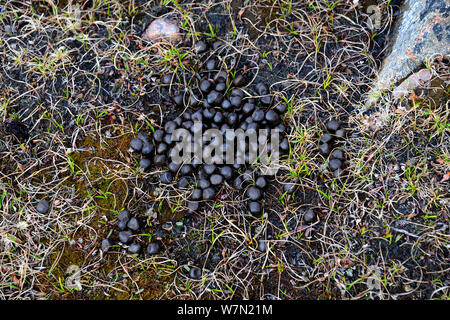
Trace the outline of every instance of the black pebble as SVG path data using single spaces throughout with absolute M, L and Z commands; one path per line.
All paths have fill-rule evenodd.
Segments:
M 331 154 L 331 158 L 333 158 L 337 159 L 342 160 L 344 159 L 344 155 L 343 151 L 339 149 L 335 149 Z
M 264 111 L 263 110 L 258 108 L 259 109 L 257 109 L 253 112 L 252 117 L 253 121 L 257 122 L 261 122 L 265 117 Z
M 209 92 L 211 88 L 211 83 L 210 81 L 205 79 L 206 80 L 202 80 L 200 84 L 200 90 L 205 93 Z
M 200 189 L 194 189 L 192 193 L 191 198 L 193 200 L 200 200 L 202 197 L 202 190 Z
M 221 106 L 224 111 L 226 111 L 230 109 L 231 109 L 232 106 L 229 100 L 225 99 L 222 102 Z
M 195 44 L 193 49 L 196 54 L 200 54 L 206 51 L 207 47 L 206 48 L 206 43 L 204 41 L 200 41 Z
M 208 189 L 204 189 L 202 194 L 203 200 L 212 200 L 215 196 L 216 193 L 214 189 L 212 188 L 206 188 Z
M 138 243 L 135 243 L 131 244 L 128 248 L 128 252 L 131 254 L 138 254 L 141 250 L 141 245 Z
M 271 95 L 267 95 L 262 97 L 261 96 L 260 100 L 263 105 L 267 106 L 271 104 L 272 102 L 272 97 Z
M 339 129 L 340 125 L 340 122 L 336 120 L 330 120 L 327 124 L 327 129 L 332 132 L 334 132 Z
M 146 170 L 151 166 L 151 161 L 148 159 L 144 158 L 140 160 L 139 165 L 141 169 L 145 171 Z
M 252 214 L 257 215 L 255 214 L 260 214 L 262 209 L 261 203 L 257 201 L 253 201 L 249 202 L 249 209 Z
M 212 185 L 220 185 L 223 181 L 223 176 L 219 174 L 213 174 L 212 176 L 211 174 L 210 181 Z
M 208 93 L 206 101 L 210 105 L 216 104 L 216 100 L 220 99 L 219 98 L 220 93 L 215 90 L 213 90 Z M 221 103 L 223 100 L 219 102 Z
M 230 126 L 234 126 L 237 122 L 238 121 L 238 117 L 236 113 L 232 113 L 228 115 L 227 122 Z
M 130 145 L 131 149 L 136 152 L 142 151 L 141 150 L 143 146 L 143 142 L 142 140 L 138 138 L 135 138 L 131 140 Z
M 340 129 L 335 132 L 335 136 L 339 138 L 344 138 L 345 136 L 345 129 Z
M 193 213 L 197 211 L 199 207 L 199 202 L 195 201 L 189 201 L 187 202 L 188 212 L 192 214 Z
M 261 82 L 256 85 L 256 90 L 259 95 L 264 95 L 268 93 L 268 88 L 266 84 L 265 86 L 265 84 Z
M 122 230 L 124 230 L 127 224 L 130 219 L 130 215 L 128 211 L 126 210 L 122 210 L 118 215 L 118 227 Z
M 233 96 L 231 97 L 230 98 L 230 102 L 232 106 L 237 108 L 240 107 L 241 103 L 241 97 L 237 96 Z
M 141 151 L 142 153 L 142 155 L 147 156 L 154 152 L 154 144 L 150 142 L 145 142 L 143 146 Z
M 275 106 L 274 110 L 280 114 L 280 115 L 285 113 L 287 110 L 287 108 L 285 104 L 277 104 L 279 105 Z
M 107 239 L 103 239 L 105 240 L 102 240 L 101 246 L 101 250 L 104 252 L 106 252 L 111 248 L 112 244 L 111 240 Z
M 162 154 L 166 152 L 168 149 L 168 145 L 165 143 L 160 143 L 157 147 L 156 151 L 158 154 Z
M 139 228 L 139 221 L 134 217 L 130 219 L 127 225 L 128 228 L 134 231 L 137 231 Z
M 325 134 L 321 137 L 320 142 L 322 143 L 326 143 L 330 142 L 333 138 L 330 134 Z
M 172 134 L 175 130 L 177 128 L 177 124 L 173 121 L 169 121 L 165 124 L 164 128 L 166 132 L 167 133 Z
M 185 165 L 183 165 L 180 170 L 181 175 L 188 175 L 192 173 L 192 166 L 187 164 Z
M 168 74 L 165 74 L 161 79 L 162 83 L 165 84 L 170 84 L 172 80 L 172 75 Z
M 155 165 L 159 166 L 163 166 L 166 162 L 166 156 L 163 154 L 159 154 L 154 157 L 154 161 Z
M 198 183 L 198 187 L 201 189 L 205 189 L 210 187 L 211 185 L 210 181 L 206 179 L 202 178 L 203 179 L 199 179 Z
M 179 94 L 180 95 L 176 95 L 172 97 L 172 99 L 177 106 L 179 106 L 183 105 L 183 95 Z
M 174 178 L 173 177 L 172 173 L 170 172 L 166 172 L 162 174 L 160 178 L 160 182 L 164 184 L 168 184 L 172 183 Z
M 203 166 L 203 171 L 208 175 L 209 175 L 213 174 L 217 167 L 215 165 L 211 164 L 208 164 Z
M 177 173 L 180 167 L 180 164 L 178 164 L 174 162 L 170 162 L 168 165 L 168 168 L 171 172 L 176 173 Z
M 307 210 L 303 218 L 305 223 L 308 223 L 313 221 L 315 217 L 315 213 L 314 212 L 311 208 Z
M 238 75 L 234 78 L 233 83 L 234 85 L 238 87 L 242 86 L 244 83 L 244 77 L 242 75 Z
M 260 189 L 256 187 L 252 186 L 250 187 L 249 187 L 247 191 L 247 195 L 250 199 L 254 201 L 259 200 L 261 199 L 262 195 L 262 193 Z
M 200 269 L 196 267 L 191 267 L 189 272 L 189 276 L 193 279 L 198 279 L 200 278 L 202 273 L 201 269 Z
M 48 212 L 50 207 L 50 206 L 47 200 L 43 199 L 41 200 L 40 200 L 36 207 L 36 209 L 39 213 L 44 214 Z
M 220 82 L 216 84 L 215 89 L 217 91 L 221 93 L 224 93 L 226 89 L 226 84 L 224 82 Z
M 164 135 L 164 131 L 159 129 L 155 130 L 155 131 L 153 135 L 154 140 L 157 142 L 161 142 L 163 139 Z
M 267 250 L 266 241 L 264 240 L 258 240 L 258 250 L 264 252 Z
M 326 155 L 325 156 L 329 154 L 330 150 L 329 145 L 326 143 L 322 143 L 324 144 L 319 145 L 319 151 L 322 155 Z
M 295 191 L 296 185 L 291 183 L 288 183 L 283 185 L 283 189 L 286 194 L 291 194 Z
M 206 69 L 210 71 L 215 69 L 216 67 L 216 62 L 213 58 L 212 60 L 208 60 L 206 63 Z
M 267 182 L 265 178 L 261 176 L 256 179 L 255 184 L 258 188 L 262 189 L 266 187 L 267 186 Z
M 158 243 L 154 242 L 153 242 L 149 244 L 147 248 L 147 252 L 149 255 L 153 255 L 158 253 L 160 249 L 160 247 Z
M 231 96 L 238 96 L 242 98 L 244 97 L 244 93 L 241 89 L 237 88 L 234 88 L 231 92 Z
M 242 109 L 243 113 L 247 115 L 253 112 L 255 108 L 255 105 L 251 103 L 245 103 Z
M 235 189 L 240 190 L 243 188 L 244 181 L 240 175 L 239 177 L 237 177 L 234 181 L 233 185 Z
M 342 164 L 341 160 L 337 159 L 332 159 L 331 161 L 330 159 L 329 166 L 332 171 L 333 169 L 333 171 L 341 168 Z
M 289 149 L 289 142 L 287 138 L 285 137 L 281 142 L 279 146 L 281 150 L 286 151 L 290 150 Z
M 269 110 L 265 115 L 265 118 L 269 123 L 273 124 L 277 124 L 279 122 L 280 118 L 278 114 L 274 111 L 273 110 Z
M 183 189 L 187 187 L 189 183 L 188 179 L 185 177 L 183 177 L 178 180 L 178 185 L 177 183 L 178 188 Z
M 232 168 L 229 166 L 223 166 L 225 167 L 221 167 L 220 172 L 222 176 L 226 179 L 228 179 L 232 177 L 233 171 L 232 173 Z
M 131 240 L 132 235 L 132 231 L 128 230 L 124 231 L 119 232 L 118 237 L 119 237 L 119 241 L 125 244 L 128 244 Z

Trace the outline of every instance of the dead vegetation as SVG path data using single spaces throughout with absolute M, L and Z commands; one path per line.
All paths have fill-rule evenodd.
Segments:
M 382 26 L 375 33 L 369 29 L 364 4 L 353 6 L 353 1 L 224 1 L 218 2 L 89 0 L 72 7 L 70 1 L 5 1 L 0 1 L 0 298 L 14 299 L 75 298 L 94 299 L 379 299 L 449 299 L 449 198 L 450 162 L 449 139 L 449 61 L 443 58 L 426 63 L 432 74 L 432 86 L 394 103 L 389 91 L 374 108 L 361 113 L 361 107 L 384 54 L 384 41 L 392 26 L 394 9 L 387 0 L 381 4 Z M 244 69 L 249 87 L 261 78 L 268 83 L 275 96 L 289 107 L 286 118 L 291 150 L 266 194 L 264 215 L 254 218 L 242 208 L 242 193 L 225 186 L 215 204 L 184 220 L 184 195 L 170 187 L 163 189 L 154 178 L 159 172 L 142 173 L 127 144 L 139 131 L 150 132 L 161 124 L 161 119 L 177 112 L 168 102 L 168 92 L 188 87 L 203 61 L 190 50 L 197 39 L 222 40 L 223 46 L 215 52 L 229 69 Z M 166 250 L 156 257 L 130 256 L 116 246 L 111 254 L 99 251 L 101 240 L 114 232 L 117 212 L 124 208 L 141 216 L 148 222 L 147 238 L 161 238 Z M 339 119 L 347 130 L 347 137 L 336 146 L 345 152 L 345 171 L 335 178 L 317 147 L 329 119 Z M 159 15 L 176 18 L 185 35 L 182 43 L 149 43 L 140 39 L 145 27 Z M 71 265 L 79 266 L 81 290 L 71 288 Z M 51 202 L 51 210 L 45 216 L 33 208 L 42 197 Z M 200 280 L 189 279 L 189 269 L 195 266 L 204 269 Z M 158 78 L 167 73 L 173 74 L 171 84 L 161 86 Z M 316 216 L 312 223 L 304 223 L 305 212 L 312 207 Z M 283 183 L 295 183 L 296 193 L 284 194 Z

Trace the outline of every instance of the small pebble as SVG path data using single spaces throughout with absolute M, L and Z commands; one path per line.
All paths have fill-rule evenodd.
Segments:
M 226 179 L 230 179 L 232 177 L 233 171 L 232 173 L 232 168 L 229 166 L 223 166 L 225 167 L 221 167 L 220 172 L 222 176 Z
M 211 174 L 210 181 L 212 185 L 220 185 L 223 181 L 223 176 L 219 174 L 213 174 L 212 176 Z
M 258 250 L 262 252 L 265 252 L 267 250 L 266 241 L 267 240 L 258 240 Z
M 206 48 L 206 43 L 204 41 L 201 41 L 197 42 L 194 46 L 193 50 L 196 54 L 200 54 L 206 51 L 207 47 Z
M 334 171 L 335 170 L 340 169 L 342 165 L 342 161 L 338 159 L 333 159 L 329 161 L 329 165 L 330 169 Z
M 303 218 L 305 223 L 309 223 L 313 221 L 315 217 L 315 213 L 314 212 L 311 208 L 307 210 Z
M 132 235 L 132 231 L 128 230 L 124 231 L 119 232 L 118 237 L 119 237 L 119 241 L 125 244 L 128 244 L 130 242 Z
M 103 240 L 101 244 L 101 250 L 104 252 L 108 252 L 111 247 L 112 247 L 112 241 L 108 239 L 103 239 Z
M 319 145 L 319 150 L 320 154 L 324 155 L 328 155 L 330 151 L 330 148 L 328 144 L 326 143 L 322 143 L 324 144 Z
M 267 182 L 266 179 L 262 176 L 261 176 L 256 179 L 255 184 L 258 188 L 263 189 L 267 186 Z
M 160 182 L 163 184 L 168 184 L 172 183 L 174 178 L 171 172 L 164 172 L 160 177 Z
M 201 277 L 202 273 L 201 269 L 200 269 L 196 267 L 191 267 L 189 272 L 189 276 L 193 279 L 199 279 Z
M 320 142 L 322 143 L 326 143 L 330 142 L 333 138 L 330 134 L 325 134 L 321 137 Z
M 144 158 L 140 160 L 139 164 L 140 168 L 144 171 L 148 169 L 151 165 L 151 161 L 148 159 Z
M 262 206 L 260 202 L 254 201 L 252 201 L 248 204 L 250 212 L 254 215 L 260 214 L 262 210 Z
M 141 151 L 143 146 L 143 142 L 142 140 L 138 138 L 133 138 L 130 143 L 130 147 L 133 151 L 137 152 Z
M 162 142 L 164 135 L 164 131 L 159 129 L 158 129 L 153 133 L 153 137 L 156 142 Z
M 47 200 L 43 199 L 41 200 L 40 200 L 36 207 L 36 209 L 39 213 L 44 214 L 48 212 L 50 207 L 50 206 Z
M 332 132 L 334 132 L 339 129 L 340 125 L 340 122 L 336 120 L 330 120 L 327 124 L 327 129 Z
M 211 188 L 204 189 L 202 193 L 203 200 L 211 200 L 215 198 L 216 193 L 214 189 L 210 187 Z
M 155 242 L 153 242 L 149 244 L 146 251 L 147 251 L 148 254 L 151 255 L 157 254 L 159 252 L 160 248 L 159 244 Z
M 194 189 L 192 193 L 191 198 L 193 200 L 200 200 L 202 197 L 202 190 L 200 189 Z
M 137 231 L 139 228 L 139 224 L 138 220 L 134 217 L 130 219 L 127 225 L 128 228 L 134 231 Z
M 344 155 L 342 150 L 338 149 L 335 149 L 331 154 L 331 158 L 333 158 L 340 159 L 340 160 L 344 159 Z
M 262 193 L 260 189 L 256 187 L 252 186 L 250 187 L 249 187 L 247 191 L 247 195 L 250 199 L 254 201 L 259 200 L 261 199 L 262 195 Z
M 128 248 L 128 252 L 131 254 L 138 254 L 141 250 L 141 245 L 138 243 L 135 243 L 131 244 Z

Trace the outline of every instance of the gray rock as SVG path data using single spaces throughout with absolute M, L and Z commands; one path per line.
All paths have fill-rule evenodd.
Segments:
M 149 255 L 153 255 L 158 253 L 160 249 L 160 247 L 158 243 L 154 242 L 153 242 L 149 244 L 147 248 L 147 252 Z
M 264 240 L 258 240 L 258 250 L 264 252 L 268 249 L 267 248 L 266 241 Z
M 139 228 L 139 221 L 135 218 L 134 217 L 130 219 L 127 225 L 128 228 L 134 231 L 137 231 Z
M 252 186 L 248 188 L 247 193 L 247 197 L 249 197 L 252 201 L 256 201 L 261 199 L 262 195 L 262 193 L 260 189 L 256 187 Z
M 390 52 L 384 60 L 376 81 L 368 97 L 366 107 L 369 107 L 377 102 L 383 91 L 390 89 L 410 74 L 416 71 L 429 59 L 434 56 L 450 54 L 450 33 L 449 22 L 450 1 L 446 0 L 405 0 L 401 8 L 401 15 L 396 23 L 392 42 Z
M 123 231 L 119 232 L 118 238 L 119 236 L 119 241 L 125 244 L 128 244 L 130 241 L 132 236 L 132 232 L 128 230 L 127 231 Z
M 118 214 L 118 226 L 120 230 L 124 230 L 125 229 L 127 224 L 130 219 L 130 215 L 128 211 L 124 210 Z
M 315 214 L 313 210 L 312 209 L 308 209 L 305 214 L 303 218 L 305 223 L 309 223 L 313 221 L 315 217 Z
M 256 201 L 252 201 L 248 204 L 250 212 L 254 215 L 259 214 L 260 214 L 262 210 L 262 206 L 260 202 Z
M 135 243 L 131 244 L 128 248 L 128 252 L 132 254 L 136 254 L 140 252 L 141 250 L 141 245 L 138 243 Z
M 202 273 L 201 269 L 200 269 L 196 267 L 191 267 L 189 272 L 189 276 L 193 279 L 198 279 L 200 278 Z
M 137 152 L 141 150 L 143 146 L 143 142 L 142 140 L 138 138 L 131 139 L 130 146 L 132 150 Z
M 342 161 L 338 159 L 332 159 L 331 161 L 330 159 L 329 165 L 330 169 L 334 171 L 340 169 L 342 165 Z
M 36 209 L 39 213 L 40 213 L 44 214 L 48 212 L 50 207 L 50 206 L 47 200 L 43 199 L 37 204 Z
M 104 252 L 106 252 L 111 248 L 112 244 L 111 240 L 107 239 L 104 239 L 102 242 L 101 246 L 101 250 Z

